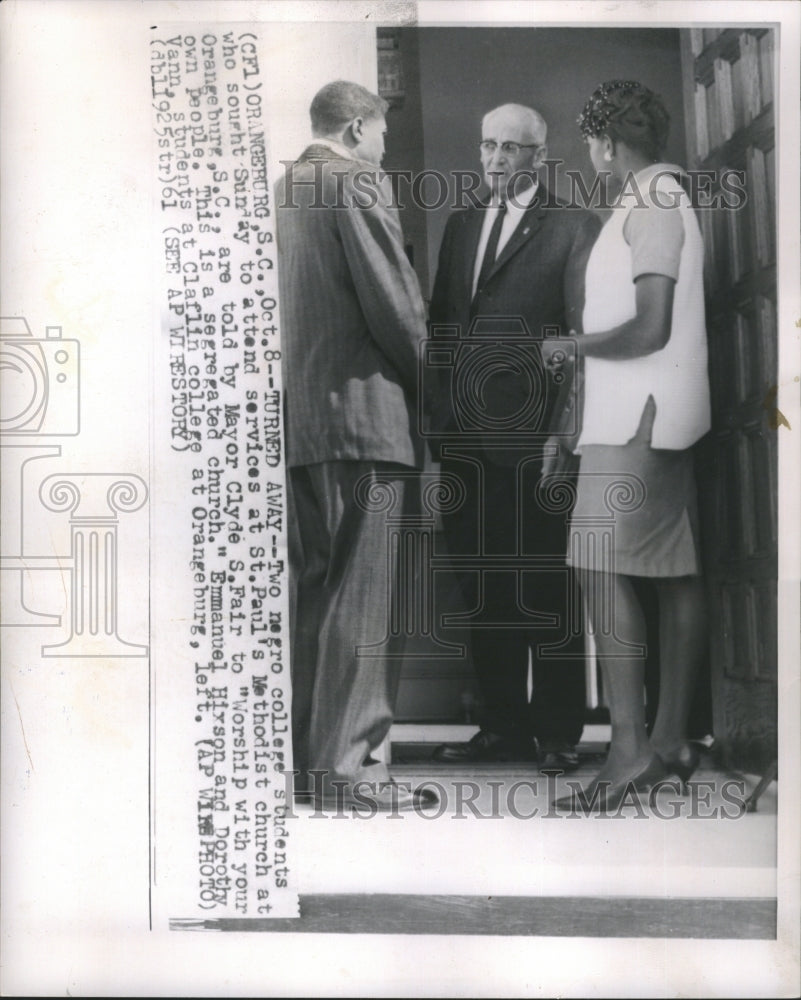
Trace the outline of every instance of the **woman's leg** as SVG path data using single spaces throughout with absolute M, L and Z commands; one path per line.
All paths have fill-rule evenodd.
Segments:
M 705 597 L 702 579 L 699 575 L 658 580 L 660 623 L 660 689 L 657 713 L 651 736 L 651 744 L 656 751 L 670 754 L 683 744 L 687 737 L 687 724 L 695 688 L 697 672 L 706 651 L 707 637 Z
M 644 658 L 646 631 L 643 613 L 630 579 L 621 575 L 596 572 L 582 572 L 582 587 L 586 597 L 590 619 L 593 624 L 596 649 L 601 666 L 604 689 L 610 712 L 612 735 L 609 756 L 596 781 L 618 782 L 635 774 L 652 759 L 653 753 L 646 734 L 644 695 Z

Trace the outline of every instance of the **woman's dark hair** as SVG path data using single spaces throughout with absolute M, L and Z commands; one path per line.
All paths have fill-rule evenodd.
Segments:
M 602 84 L 594 91 L 577 120 L 584 138 L 606 136 L 644 154 L 653 161 L 660 159 L 665 146 L 669 130 L 670 117 L 660 97 L 637 81 L 613 80 Z

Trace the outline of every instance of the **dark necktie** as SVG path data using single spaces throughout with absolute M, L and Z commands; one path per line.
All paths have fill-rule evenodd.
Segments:
M 506 203 L 500 202 L 497 214 L 492 226 L 482 262 L 476 286 L 475 294 L 473 298 L 474 302 L 481 294 L 495 262 L 498 244 L 505 215 Z

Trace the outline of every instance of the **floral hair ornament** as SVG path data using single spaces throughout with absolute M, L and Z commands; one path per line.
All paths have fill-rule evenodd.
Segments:
M 628 80 L 612 80 L 598 86 L 584 106 L 577 120 L 582 135 L 585 139 L 600 136 L 605 132 L 610 122 L 626 109 L 618 103 L 620 97 L 625 97 L 636 91 L 644 91 L 642 85 L 636 81 Z

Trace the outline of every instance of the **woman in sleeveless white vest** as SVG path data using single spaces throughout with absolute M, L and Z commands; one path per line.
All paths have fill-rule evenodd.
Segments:
M 697 765 L 697 753 L 687 741 L 686 730 L 698 665 L 706 649 L 706 628 L 699 553 L 697 500 L 690 448 L 711 426 L 703 288 L 703 245 L 696 217 L 679 181 L 680 169 L 660 162 L 670 119 L 659 97 L 635 81 L 610 81 L 596 90 L 578 119 L 595 169 L 621 188 L 616 204 L 594 247 L 587 267 L 584 336 L 578 340 L 585 364 L 583 424 L 576 451 L 581 455 L 577 502 L 572 517 L 568 560 L 579 573 L 593 628 L 612 724 L 612 739 L 606 763 L 583 794 L 582 807 L 594 801 L 609 810 L 675 773 L 685 782 Z M 645 622 L 631 577 L 653 577 L 658 588 L 660 616 L 660 692 L 658 708 L 650 739 L 646 730 L 643 699 Z M 572 808 L 577 805 L 571 795 L 556 804 Z

